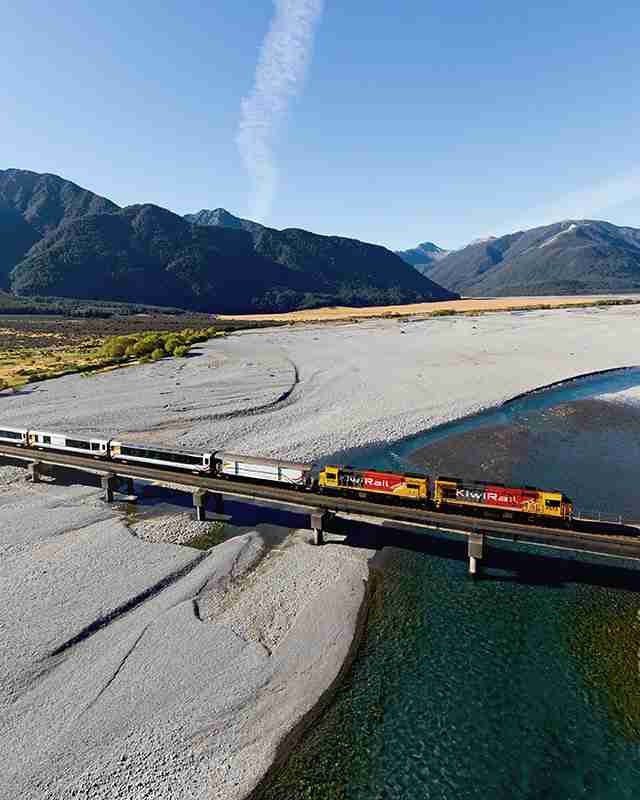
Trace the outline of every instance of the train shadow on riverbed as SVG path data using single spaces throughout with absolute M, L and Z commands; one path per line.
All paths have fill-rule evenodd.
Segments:
M 553 555 L 544 553 L 537 546 L 506 543 L 503 547 L 492 543 L 485 547 L 485 555 L 481 562 L 480 582 L 507 582 L 558 588 L 575 584 L 584 584 L 635 591 L 640 590 L 640 560 L 635 568 L 633 561 L 610 557 L 607 564 L 604 556 L 587 556 L 568 550 L 554 550 Z M 386 548 L 397 548 L 439 558 L 443 558 L 461 562 L 465 572 L 468 560 L 466 536 L 463 540 L 454 534 L 445 535 L 440 532 L 434 535 L 387 529 L 378 525 L 339 518 L 334 518 L 327 530 L 332 545 L 379 550 Z M 330 534 L 335 534 L 345 538 L 335 539 Z

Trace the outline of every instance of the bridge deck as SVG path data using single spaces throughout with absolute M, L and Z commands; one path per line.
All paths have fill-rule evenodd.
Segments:
M 543 527 L 486 518 L 441 513 L 434 511 L 352 498 L 331 496 L 308 491 L 295 490 L 248 481 L 238 482 L 184 471 L 103 461 L 87 457 L 1 444 L 0 455 L 8 458 L 78 469 L 100 475 L 112 474 L 127 478 L 135 478 L 194 491 L 200 488 L 221 496 L 256 503 L 290 507 L 305 512 L 319 509 L 332 512 L 374 518 L 387 527 L 405 527 L 410 523 L 430 532 L 455 532 L 467 535 L 481 533 L 489 537 L 525 543 L 549 545 L 596 554 L 640 559 L 640 530 L 630 526 L 581 521 L 577 529 Z

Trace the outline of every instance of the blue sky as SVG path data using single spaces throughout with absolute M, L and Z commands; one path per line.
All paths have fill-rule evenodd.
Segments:
M 640 6 L 635 2 L 542 2 L 529 6 L 503 1 L 479 3 L 462 2 L 325 0 L 304 87 L 293 100 L 273 150 L 280 176 L 266 223 L 350 236 L 400 249 L 428 239 L 449 248 L 461 246 L 474 238 L 571 217 L 587 216 L 640 227 Z M 186 3 L 114 0 L 101 6 L 72 0 L 60 5 L 24 0 L 3 8 L 0 57 L 3 77 L 0 93 L 4 118 L 0 127 L 0 168 L 15 167 L 59 174 L 120 203 L 153 202 L 181 213 L 222 206 L 239 215 L 251 214 L 251 184 L 237 146 L 241 99 L 251 94 L 260 48 L 275 11 L 272 0 L 222 0 Z

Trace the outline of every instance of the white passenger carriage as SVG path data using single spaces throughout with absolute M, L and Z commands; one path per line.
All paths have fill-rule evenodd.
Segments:
M 305 488 L 311 485 L 311 477 L 312 465 L 303 463 L 285 461 L 274 459 L 247 456 L 224 452 L 216 452 L 215 456 L 219 474 L 227 477 L 266 481 L 282 484 L 294 488 Z
M 198 473 L 211 471 L 212 453 L 198 453 L 164 448 L 158 448 L 152 445 L 141 443 L 132 444 L 111 440 L 110 445 L 110 456 L 112 460 L 117 461 L 165 466 L 176 469 L 185 469 Z
M 0 427 L 0 442 L 8 443 L 13 445 L 22 446 L 28 446 L 28 430 L 23 428 Z
M 46 431 L 28 431 L 28 441 L 30 446 L 39 449 L 47 449 L 89 455 L 95 458 L 108 458 L 109 450 L 109 440 L 89 437 L 72 436 Z

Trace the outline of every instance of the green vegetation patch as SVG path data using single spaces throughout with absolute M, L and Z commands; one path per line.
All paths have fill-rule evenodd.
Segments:
M 224 522 L 212 522 L 209 527 L 208 531 L 193 538 L 184 543 L 185 546 L 201 550 L 208 550 L 217 545 L 225 541 L 224 526 Z
M 101 355 L 106 359 L 126 361 L 136 359 L 145 363 L 159 360 L 168 356 L 186 357 L 194 344 L 225 334 L 214 326 L 200 329 L 186 328 L 180 331 L 150 331 L 127 335 L 110 337 L 106 339 L 101 349 Z

